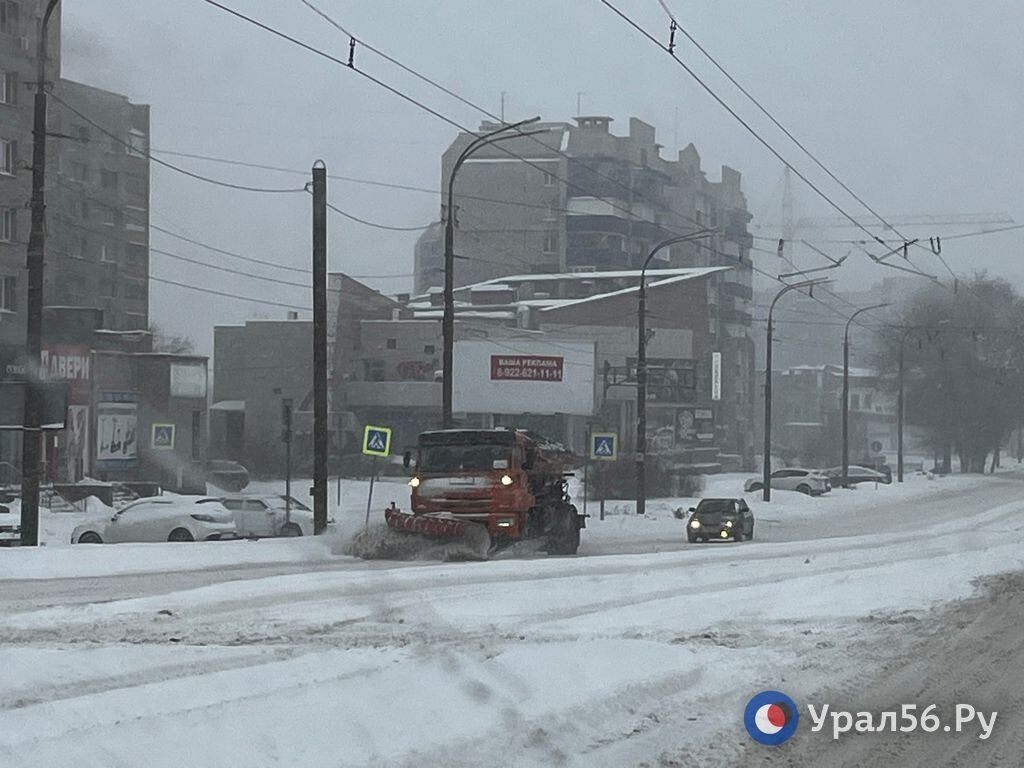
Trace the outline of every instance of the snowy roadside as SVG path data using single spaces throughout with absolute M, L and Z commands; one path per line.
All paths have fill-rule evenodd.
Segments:
M 1024 568 L 1024 507 L 1017 480 L 975 491 L 966 504 L 952 495 L 933 501 L 915 529 L 813 540 L 698 547 L 654 554 L 520 560 L 295 574 L 179 590 L 135 599 L 30 610 L 8 616 L 0 633 L 0 663 L 40 667 L 31 679 L 0 681 L 0 734 L 0 763 L 63 765 L 236 766 L 332 764 L 346 766 L 623 766 L 716 743 L 705 766 L 736 756 L 745 734 L 736 730 L 742 705 L 752 692 L 771 686 L 806 692 L 863 674 L 874 664 L 873 647 L 884 636 L 871 615 L 911 616 L 945 601 L 970 595 L 976 577 Z M 119 664 L 113 648 L 126 648 L 126 665 Z M 170 647 L 186 651 L 175 665 Z M 715 741 L 731 731 L 734 743 Z

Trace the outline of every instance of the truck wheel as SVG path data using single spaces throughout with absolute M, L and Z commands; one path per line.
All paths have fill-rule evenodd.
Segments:
M 744 536 L 742 531 L 736 531 L 733 537 L 735 542 L 740 543 L 744 541 Z
M 577 510 L 572 505 L 562 505 L 555 511 L 555 518 L 551 526 L 552 534 L 548 549 L 549 553 L 559 555 L 571 555 L 576 554 L 580 543 L 580 530 Z

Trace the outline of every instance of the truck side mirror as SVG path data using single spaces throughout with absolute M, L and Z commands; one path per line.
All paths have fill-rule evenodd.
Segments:
M 410 467 L 412 458 L 411 451 L 407 450 L 403 456 L 403 464 L 404 468 L 408 470 Z

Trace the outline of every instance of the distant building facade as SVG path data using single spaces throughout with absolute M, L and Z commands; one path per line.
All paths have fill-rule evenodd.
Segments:
M 47 75 L 53 89 L 48 104 L 46 234 L 44 300 L 47 305 L 98 308 L 104 312 L 103 326 L 113 330 L 148 329 L 149 223 L 149 107 L 133 104 L 123 96 L 60 78 L 60 9 L 58 5 L 49 26 Z M 38 32 L 44 3 L 37 0 L 1 0 L 0 5 L 0 344 L 23 344 L 25 331 L 26 257 L 30 228 L 32 130 Z

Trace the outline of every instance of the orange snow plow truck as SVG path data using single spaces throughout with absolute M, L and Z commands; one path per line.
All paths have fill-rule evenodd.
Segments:
M 454 429 L 423 432 L 419 437 L 414 464 L 411 450 L 405 454 L 405 467 L 411 470 L 411 512 L 400 511 L 394 504 L 384 512 L 390 530 L 441 540 L 468 541 L 483 554 L 526 540 L 534 540 L 551 554 L 576 554 L 580 541 L 580 531 L 585 525 L 585 517 L 571 504 L 566 483 L 577 458 L 563 447 L 529 431 L 503 428 L 495 429 Z

